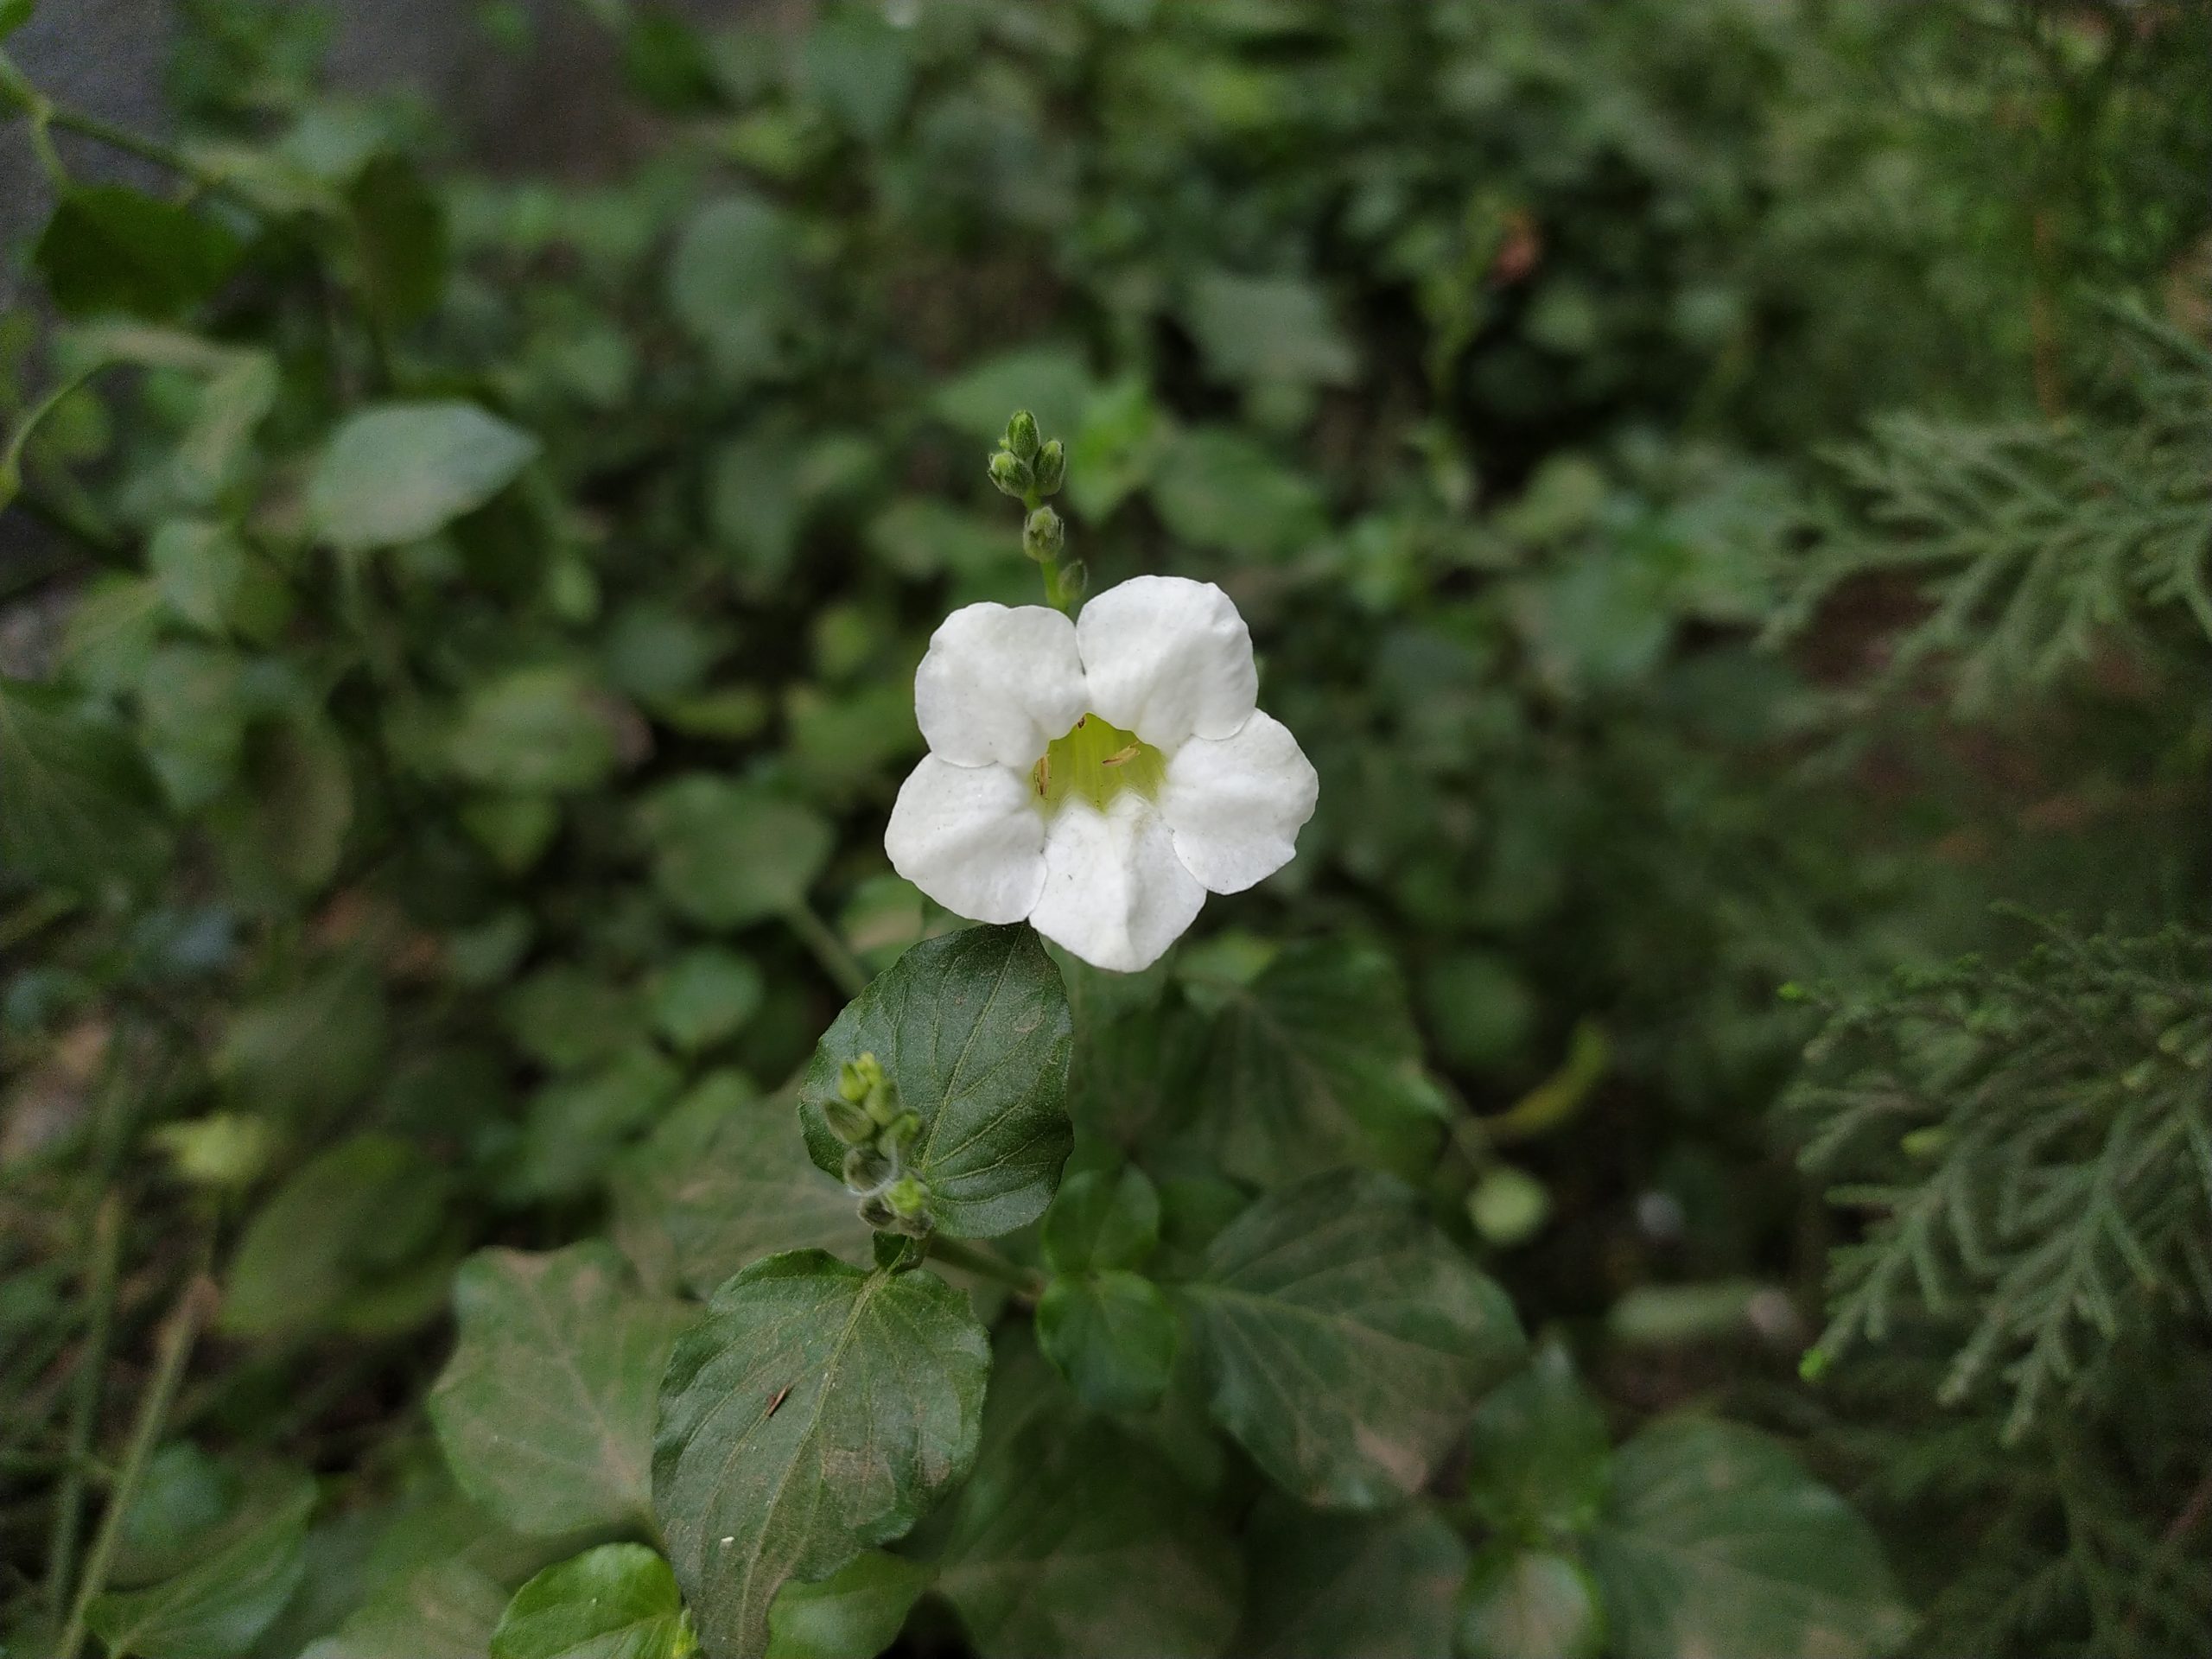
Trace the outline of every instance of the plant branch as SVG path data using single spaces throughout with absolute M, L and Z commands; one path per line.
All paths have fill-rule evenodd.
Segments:
M 85 1474 L 98 1421 L 111 1335 L 123 1228 L 123 1210 L 120 1197 L 111 1189 L 102 1199 L 95 1213 L 90 1245 L 87 1294 L 91 1314 L 75 1377 L 61 1485 L 57 1497 L 50 1537 L 48 1595 L 50 1606 L 58 1614 L 68 1599 L 83 1513 Z
M 926 1254 L 947 1265 L 1008 1287 L 1020 1298 L 1033 1301 L 1043 1291 L 1045 1281 L 1042 1274 L 1006 1259 L 988 1248 L 952 1240 L 933 1233 L 927 1241 Z
M 826 973 L 849 997 L 856 996 L 868 986 L 872 976 L 840 937 L 803 898 L 784 911 L 785 918 Z

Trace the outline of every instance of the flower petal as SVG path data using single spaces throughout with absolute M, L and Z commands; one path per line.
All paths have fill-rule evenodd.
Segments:
M 924 758 L 902 785 L 887 826 L 884 845 L 895 870 L 937 901 L 961 916 L 986 923 L 1007 923 L 1023 919 L 1036 903 L 1045 878 L 1044 820 L 1031 801 L 1026 777 L 1001 766 L 961 766 L 931 755 Z
M 1086 711 L 1085 680 L 1072 623 L 1058 612 L 1040 607 L 1014 607 L 985 601 L 953 612 L 937 630 L 916 677 L 916 715 L 931 753 L 958 766 L 995 764 L 1025 771 Z
M 1319 777 L 1287 728 L 1264 712 L 1255 711 L 1240 731 L 1224 740 L 1193 739 L 1169 756 L 1159 804 L 1180 861 L 1209 890 L 1221 894 L 1242 892 L 1287 864 L 1294 855 L 1297 831 L 1311 817 L 1318 799 Z
M 1206 891 L 1176 855 L 1171 836 L 1155 806 L 1139 794 L 1123 791 L 1101 813 L 1080 798 L 1069 800 L 1053 818 L 1046 831 L 1045 884 L 1030 918 L 1039 932 L 1097 968 L 1136 972 L 1157 960 L 1198 915 Z
M 1192 736 L 1224 739 L 1239 729 L 1255 707 L 1257 676 L 1249 631 L 1232 601 L 1217 586 L 1177 577 L 1146 575 L 1122 582 L 1088 602 L 1076 628 L 1091 710 L 1166 753 Z

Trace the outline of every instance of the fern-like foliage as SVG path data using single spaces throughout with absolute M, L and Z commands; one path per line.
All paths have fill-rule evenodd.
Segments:
M 1806 1166 L 1834 1181 L 1831 1199 L 1868 1216 L 1863 1236 L 1831 1257 L 1831 1320 L 1815 1351 L 1817 1364 L 1910 1325 L 1917 1340 L 1937 1333 L 1950 1353 L 1940 1390 L 1946 1404 L 1972 1403 L 1989 1387 L 2009 1396 L 2002 1434 L 2016 1442 L 2056 1400 L 2105 1383 L 2117 1348 L 2176 1320 L 2201 1324 L 2212 1305 L 2212 938 L 2176 926 L 2150 938 L 2081 938 L 2057 927 L 2017 965 L 1999 969 L 1971 959 L 1943 970 L 1902 972 L 1873 1000 L 1835 1007 L 1786 1108 L 1804 1128 Z
M 1982 715 L 2022 691 L 2048 685 L 2104 647 L 2148 648 L 2174 629 L 2212 638 L 2212 350 L 2135 310 L 2113 307 L 2120 333 L 2109 391 L 2090 412 L 2063 421 L 1972 424 L 1902 413 L 1873 422 L 1869 442 L 1836 458 L 1861 507 L 1852 521 L 1832 525 L 1799 574 L 1772 631 L 1778 636 L 1802 631 L 1827 596 L 1847 582 L 1898 572 L 1919 575 L 1928 612 L 1894 639 L 1890 677 L 1938 658 L 1947 664 L 1959 713 Z

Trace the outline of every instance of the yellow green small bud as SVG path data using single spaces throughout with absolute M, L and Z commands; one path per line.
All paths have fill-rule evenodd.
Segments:
M 823 1103 L 824 1118 L 834 1135 L 848 1146 L 857 1147 L 874 1139 L 877 1127 L 862 1105 L 837 1096 Z
M 1048 496 L 1056 493 L 1061 488 L 1065 474 L 1065 450 L 1060 440 L 1055 439 L 1043 443 L 1033 463 L 1036 490 L 1041 494 Z
M 884 1142 L 887 1147 L 903 1147 L 912 1142 L 922 1127 L 922 1120 L 918 1113 L 909 1110 L 899 1114 L 884 1130 Z
M 1024 528 L 1024 551 L 1029 557 L 1040 563 L 1057 558 L 1064 547 L 1065 537 L 1064 523 L 1051 506 L 1040 506 L 1029 515 Z
M 1003 441 L 1004 447 L 1023 461 L 1033 462 L 1039 455 L 1040 446 L 1040 433 L 1035 416 L 1028 410 L 1020 410 L 1013 415 L 1007 426 Z
M 919 1217 L 926 1211 L 928 1192 L 919 1181 L 910 1175 L 893 1183 L 883 1195 L 896 1216 L 909 1219 Z
M 1009 450 L 1002 449 L 992 455 L 989 464 L 989 474 L 994 484 L 1001 493 L 1015 499 L 1022 499 L 1034 486 L 1034 474 L 1029 463 Z

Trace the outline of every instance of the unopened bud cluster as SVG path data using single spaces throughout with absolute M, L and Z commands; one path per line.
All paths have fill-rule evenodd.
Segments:
M 1024 552 L 1040 564 L 1058 560 L 1065 544 L 1065 528 L 1058 512 L 1042 499 L 1058 493 L 1065 479 L 1065 449 L 1060 439 L 1043 440 L 1035 416 L 1027 410 L 1016 411 L 1008 423 L 999 449 L 992 456 L 988 468 L 994 485 L 1002 493 L 1022 502 L 1029 510 L 1023 530 Z
M 894 1091 L 874 1053 L 866 1052 L 840 1067 L 838 1094 L 825 1103 L 824 1116 L 832 1131 L 848 1147 L 842 1171 L 846 1187 L 860 1198 L 859 1216 L 872 1229 L 925 1237 L 933 1227 L 925 1185 L 904 1170 L 904 1154 L 923 1126 L 918 1114 L 899 1109 Z

